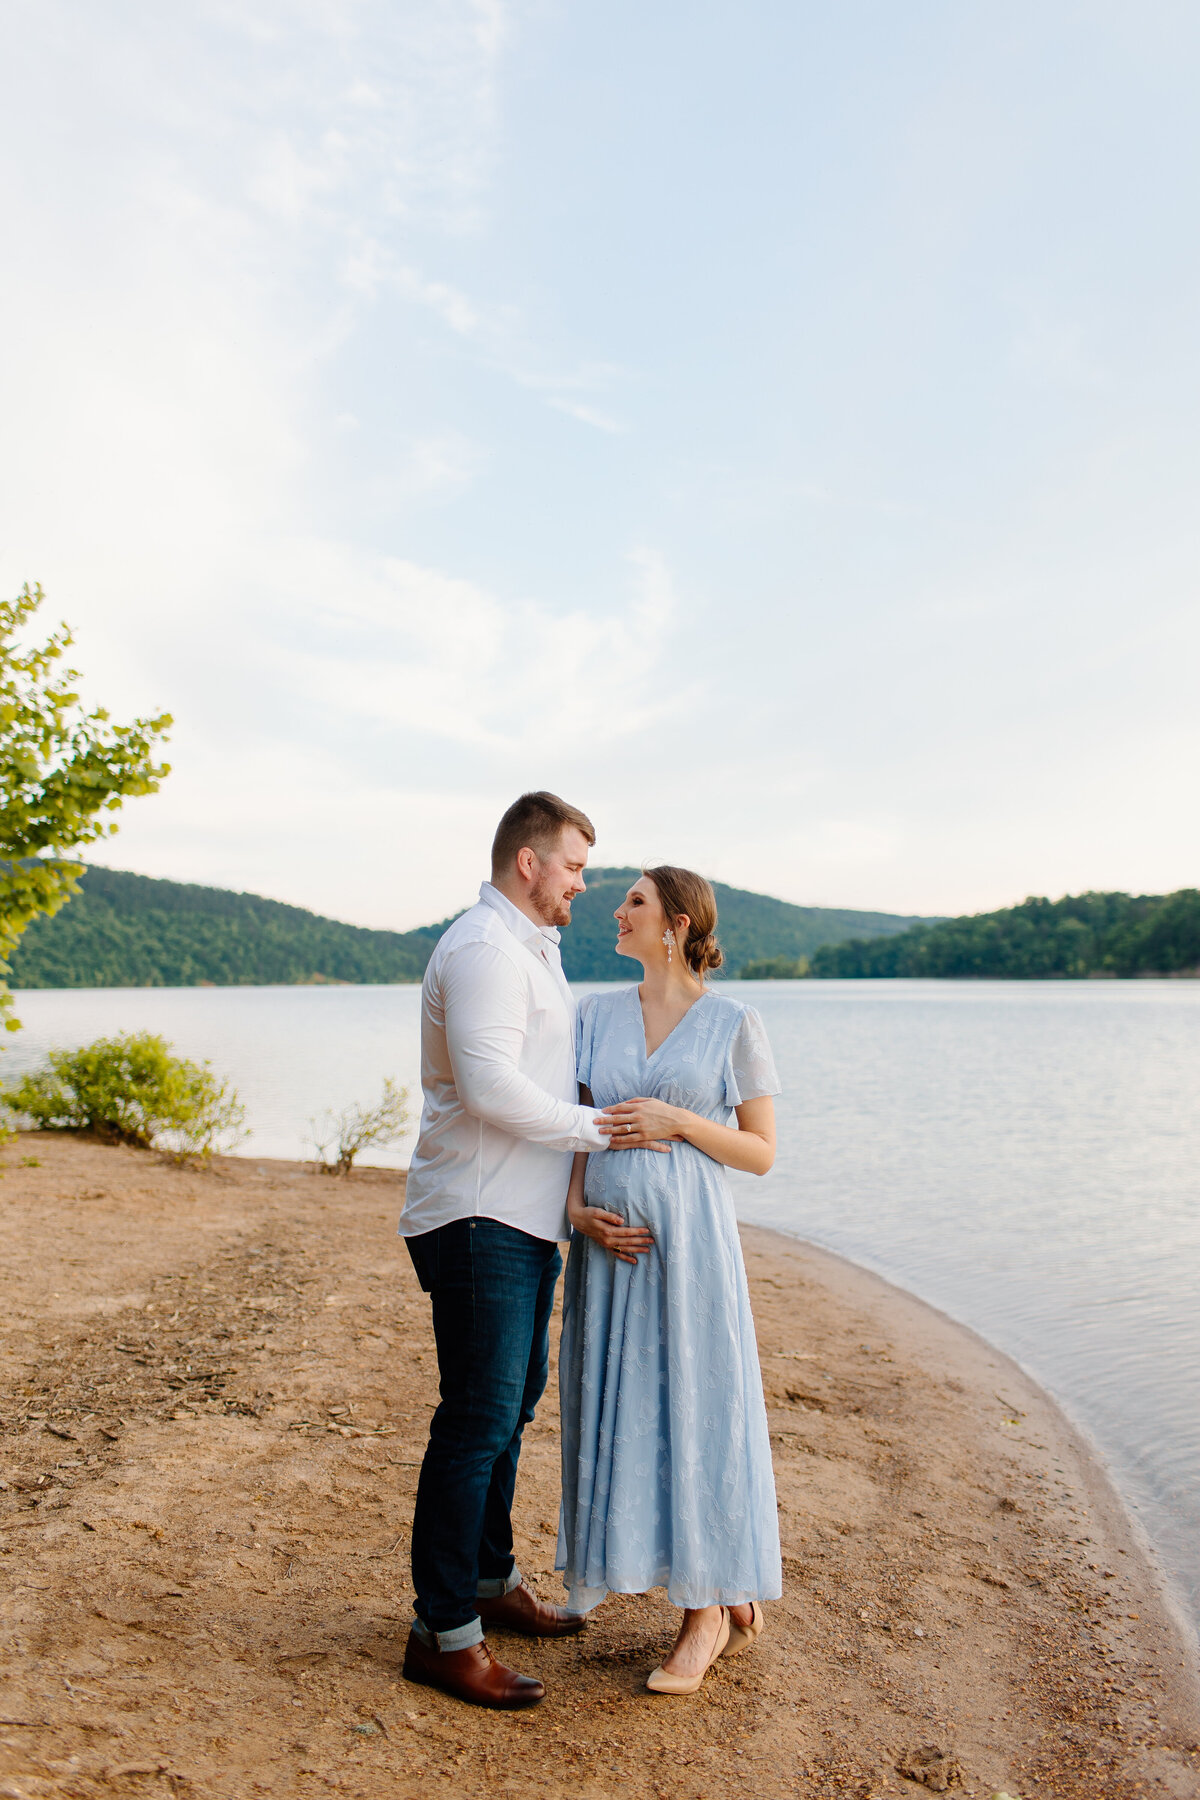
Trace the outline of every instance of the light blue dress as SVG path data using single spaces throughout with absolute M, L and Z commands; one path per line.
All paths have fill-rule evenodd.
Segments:
M 669 1155 L 647 1150 L 609 1150 L 588 1158 L 586 1201 L 651 1229 L 655 1247 L 630 1266 L 579 1233 L 572 1238 L 566 1271 L 560 1361 L 563 1475 L 557 1563 L 573 1610 L 590 1611 L 608 1592 L 639 1593 L 664 1585 L 673 1604 L 690 1608 L 780 1597 L 781 1571 L 776 1500 L 756 1339 L 730 1189 L 723 1166 L 685 1142 L 674 1142 Z M 780 1090 L 760 1015 L 737 1000 L 709 989 L 649 1058 L 636 986 L 587 996 L 580 1006 L 578 1074 L 600 1107 L 638 1096 L 656 1097 L 725 1124 L 735 1124 L 734 1106 Z

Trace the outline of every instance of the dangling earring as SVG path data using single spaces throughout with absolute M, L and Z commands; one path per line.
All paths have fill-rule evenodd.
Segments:
M 672 961 L 673 949 L 676 941 L 674 933 L 671 928 L 668 927 L 661 940 L 667 948 L 667 952 L 668 964 Z

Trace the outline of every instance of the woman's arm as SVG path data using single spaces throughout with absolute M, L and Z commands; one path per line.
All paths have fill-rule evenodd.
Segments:
M 567 1200 L 568 1219 L 573 1229 L 592 1239 L 623 1261 L 636 1264 L 637 1255 L 653 1248 L 653 1238 L 646 1228 L 628 1227 L 620 1215 L 587 1206 L 584 1196 L 585 1175 L 588 1158 L 587 1153 L 576 1153 L 573 1160 Z M 580 1098 L 583 1105 L 590 1107 L 594 1104 L 589 1089 L 580 1083 Z
M 685 1140 L 720 1164 L 745 1172 L 764 1176 L 773 1166 L 776 1144 L 773 1098 L 766 1096 L 743 1102 L 735 1108 L 738 1128 L 729 1127 L 655 1099 L 637 1098 L 604 1109 L 599 1129 L 625 1148 L 645 1147 L 651 1141 L 673 1138 Z

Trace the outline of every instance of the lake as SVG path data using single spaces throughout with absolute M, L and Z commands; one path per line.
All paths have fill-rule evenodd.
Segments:
M 784 1080 L 778 1165 L 765 1181 L 734 1177 L 739 1212 L 747 1220 L 806 1237 L 882 1273 L 963 1321 L 1024 1364 L 1094 1439 L 1196 1622 L 1200 1613 L 1200 983 L 1164 981 L 1057 983 L 865 981 L 731 984 L 729 991 L 761 1008 Z M 3 1046 L 5 1075 L 37 1062 L 47 1049 L 122 1030 L 152 1028 L 234 1080 L 254 1131 L 242 1154 L 289 1157 L 310 1156 L 308 1121 L 327 1109 L 376 1098 L 383 1076 L 396 1076 L 418 1100 L 418 989 L 414 987 L 277 988 L 28 991 L 15 997 L 26 1029 Z M 406 1164 L 412 1138 L 370 1161 Z

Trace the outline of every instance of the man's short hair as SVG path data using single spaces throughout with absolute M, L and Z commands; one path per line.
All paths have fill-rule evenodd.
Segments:
M 521 848 L 528 847 L 542 860 L 557 847 L 565 827 L 572 826 L 579 830 L 590 846 L 595 844 L 595 831 L 590 819 L 581 811 L 547 790 L 525 793 L 507 809 L 498 826 L 492 845 L 492 869 L 494 874 L 504 874 L 513 864 Z

